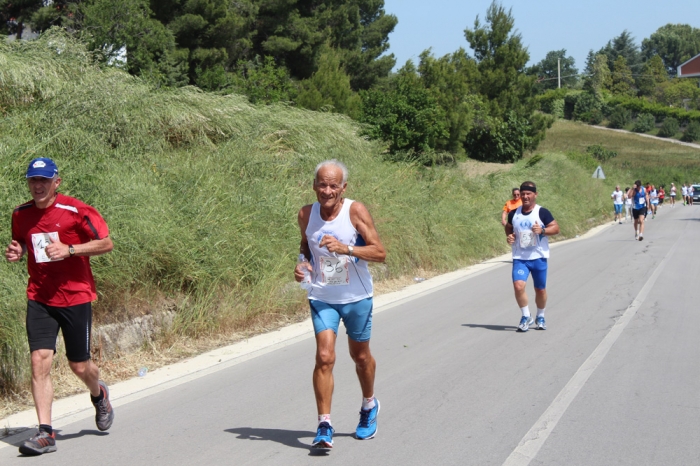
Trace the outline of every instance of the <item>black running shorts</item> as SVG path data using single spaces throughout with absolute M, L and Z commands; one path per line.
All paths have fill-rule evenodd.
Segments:
M 56 352 L 56 342 L 59 328 L 62 332 L 66 349 L 67 359 L 72 362 L 82 362 L 90 359 L 90 351 L 92 312 L 90 302 L 83 304 L 62 308 L 50 306 L 29 299 L 27 309 L 26 326 L 30 351 L 42 349 L 50 349 Z
M 633 217 L 634 219 L 638 219 L 641 216 L 646 217 L 647 213 L 647 211 L 646 207 L 644 207 L 640 209 L 633 209 L 632 211 Z

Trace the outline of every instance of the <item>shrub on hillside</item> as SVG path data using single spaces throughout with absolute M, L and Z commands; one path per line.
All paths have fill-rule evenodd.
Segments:
M 693 121 L 688 124 L 682 137 L 681 140 L 685 142 L 691 142 L 700 141 L 700 122 Z
M 655 119 L 654 115 L 647 113 L 643 113 L 638 116 L 633 129 L 634 132 L 645 133 L 652 130 L 655 126 Z
M 598 125 L 603 121 L 604 117 L 603 112 L 599 109 L 594 109 L 584 113 L 580 115 L 577 119 L 588 124 L 594 125 Z
M 536 97 L 536 101 L 539 103 L 539 108 L 542 112 L 550 114 L 557 118 L 564 118 L 565 98 L 567 94 L 568 90 L 564 89 L 553 89 L 555 90 L 550 90 Z
M 586 152 L 592 156 L 600 162 L 604 162 L 612 158 L 617 157 L 617 152 L 610 150 L 606 149 L 600 145 L 593 145 L 587 147 Z
M 625 127 L 629 123 L 631 119 L 631 115 L 630 111 L 621 106 L 616 106 L 612 111 L 609 117 L 608 127 L 613 128 L 620 129 Z
M 665 137 L 673 137 L 679 130 L 679 125 L 678 120 L 672 117 L 665 118 L 659 131 L 658 136 Z
M 594 94 L 586 92 L 579 95 L 578 99 L 576 100 L 573 112 L 573 117 L 575 120 L 591 122 L 591 115 L 600 113 L 600 120 L 593 124 L 601 123 L 603 116 L 601 110 L 602 106 L 602 102 L 596 98 Z
M 562 99 L 558 99 L 551 101 L 548 112 L 547 113 L 551 114 L 555 118 L 560 119 L 564 118 L 565 101 L 562 97 Z
M 416 80 L 409 77 L 399 76 L 396 88 L 389 91 L 374 89 L 361 92 L 362 104 L 361 122 L 366 123 L 365 134 L 373 139 L 380 139 L 389 142 L 389 152 L 403 154 L 405 159 L 414 161 L 418 159 L 418 154 L 434 150 L 438 139 L 447 137 L 448 135 L 443 112 L 430 92 L 426 89 Z
M 696 110 L 687 110 L 677 107 L 670 107 L 666 105 L 650 102 L 644 99 L 618 96 L 614 96 L 608 103 L 610 105 L 621 105 L 636 114 L 645 113 L 649 113 L 655 116 L 658 122 L 667 117 L 672 117 L 684 122 L 695 121 L 700 122 L 700 111 Z

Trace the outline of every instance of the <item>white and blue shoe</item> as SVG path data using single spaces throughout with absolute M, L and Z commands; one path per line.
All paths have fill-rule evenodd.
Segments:
M 527 317 L 523 316 L 521 319 L 517 329 L 518 332 L 526 332 L 529 330 L 529 326 L 534 322 L 534 320 L 531 316 Z
M 535 325 L 535 329 L 540 330 L 546 330 L 546 324 L 544 316 L 540 316 L 536 318 Z
M 332 427 L 329 423 L 324 421 L 319 424 L 317 430 L 317 434 L 312 444 L 312 448 L 323 449 L 329 449 L 333 447 L 333 441 L 332 439 L 334 431 Z
M 360 409 L 360 421 L 356 430 L 356 438 L 363 440 L 373 438 L 376 434 L 378 429 L 377 422 L 377 418 L 380 407 L 379 401 L 375 397 L 375 404 L 374 408 L 367 410 Z

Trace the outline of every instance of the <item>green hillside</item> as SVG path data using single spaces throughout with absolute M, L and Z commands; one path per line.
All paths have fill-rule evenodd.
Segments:
M 677 185 L 687 182 L 694 183 L 700 181 L 700 149 L 675 143 L 668 140 L 660 140 L 641 136 L 634 133 L 623 133 L 596 128 L 579 122 L 558 120 L 548 132 L 546 140 L 539 146 L 538 152 L 573 152 L 584 153 L 587 147 L 596 144 L 619 153 L 616 157 L 607 162 L 604 166 L 607 175 L 608 167 L 620 173 L 629 174 L 629 178 L 617 181 L 629 185 L 636 179 L 659 185 L 663 184 L 668 186 L 674 181 Z
M 251 106 L 244 97 L 204 93 L 194 88 L 161 89 L 117 69 L 96 67 L 84 47 L 65 36 L 52 32 L 33 42 L 0 42 L 0 208 L 8 220 L 13 207 L 29 199 L 23 175 L 29 160 L 40 155 L 56 159 L 64 182 L 59 190 L 97 207 L 109 223 L 116 250 L 92 261 L 100 295 L 94 314 L 97 325 L 158 311 L 166 304 L 178 312 L 174 332 L 194 337 L 244 328 L 259 315 L 297 315 L 304 307 L 303 294 L 291 279 L 299 238 L 296 216 L 300 206 L 315 200 L 311 188 L 314 165 L 327 158 L 338 158 L 350 166 L 348 197 L 363 201 L 371 211 L 388 252 L 387 265 L 374 268 L 377 280 L 409 274 L 419 267 L 434 271 L 454 270 L 508 250 L 500 223 L 500 210 L 512 187 L 529 178 L 539 184 L 541 203 L 551 209 L 562 227 L 562 237 L 572 237 L 600 222 L 609 209 L 610 182 L 590 179 L 591 171 L 572 157 L 552 152 L 517 163 L 510 171 L 475 177 L 466 176 L 458 167 L 429 168 L 383 161 L 383 146 L 360 137 L 358 124 L 343 116 L 297 109 L 287 105 Z M 24 328 L 26 265 L 1 262 L 0 272 L 0 394 L 21 391 L 27 388 L 29 363 Z M 10 241 L 9 221 L 0 224 L 2 242 Z M 590 202 L 580 205 L 581 192 Z

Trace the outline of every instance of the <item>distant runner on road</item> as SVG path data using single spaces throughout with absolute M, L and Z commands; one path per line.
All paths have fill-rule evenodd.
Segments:
M 505 230 L 508 244 L 512 246 L 513 264 L 512 277 L 516 301 L 522 312 L 522 316 L 517 330 L 521 332 L 527 332 L 533 320 L 530 314 L 526 289 L 527 277 L 532 273 L 535 290 L 535 299 L 537 307 L 537 316 L 535 322 L 535 329 L 546 330 L 545 313 L 547 299 L 546 284 L 549 253 L 548 237 L 559 233 L 559 227 L 556 221 L 548 210 L 536 204 L 537 190 L 535 183 L 526 180 L 520 187 L 522 206 L 509 214 Z
M 24 455 L 37 455 L 56 451 L 55 433 L 52 427 L 51 413 L 53 397 L 53 388 L 50 374 L 56 349 L 57 336 L 60 328 L 63 337 L 70 368 L 89 389 L 92 402 L 96 410 L 96 426 L 101 431 L 109 430 L 114 416 L 106 384 L 99 379 L 99 369 L 91 360 L 90 346 L 92 319 L 91 302 L 97 299 L 95 284 L 91 270 L 89 257 L 108 253 L 114 248 L 107 225 L 96 209 L 76 199 L 56 192 L 61 182 L 56 164 L 49 158 L 37 158 L 30 162 L 26 176 L 32 200 L 15 208 L 12 217 L 12 240 L 6 249 L 5 256 L 9 262 L 18 262 L 26 253 L 28 273 L 26 327 L 31 355 L 31 388 L 39 423 L 38 433 L 23 443 L 18 450 Z
M 684 183 L 682 186 L 681 191 L 682 189 L 683 204 L 684 206 L 687 205 L 688 201 L 688 188 L 686 184 Z
M 613 200 L 615 214 L 614 217 L 614 222 L 622 223 L 621 219 L 624 202 L 623 198 L 624 194 L 620 189 L 619 184 L 615 189 L 615 191 L 610 195 Z
M 649 204 L 649 196 L 642 185 L 640 180 L 637 180 L 627 194 L 633 201 L 633 215 L 634 221 L 633 225 L 635 230 L 635 240 L 643 241 L 644 225 L 644 221 L 647 214 L 647 207 Z
M 651 208 L 652 219 L 655 219 L 655 216 L 657 212 L 659 201 L 659 197 L 658 192 L 653 184 L 649 193 L 650 206 Z
M 376 363 L 370 351 L 370 339 L 372 326 L 373 284 L 367 262 L 384 262 L 386 254 L 369 211 L 363 204 L 343 197 L 347 187 L 347 167 L 335 159 L 320 163 L 316 168 L 313 186 L 318 201 L 299 210 L 298 219 L 301 235 L 300 251 L 308 260 L 297 265 L 294 272 L 296 281 L 301 282 L 307 273 L 311 272 L 311 285 L 308 296 L 316 339 L 316 362 L 313 374 L 313 382 L 318 414 L 317 434 L 312 444 L 315 448 L 332 448 L 334 431 L 331 421 L 331 404 L 334 385 L 333 370 L 336 358 L 335 347 L 340 319 L 344 322 L 347 331 L 350 355 L 355 363 L 363 397 L 359 423 L 355 433 L 357 439 L 371 439 L 377 433 L 377 417 L 380 405 L 374 394 Z
M 674 207 L 675 207 L 676 189 L 675 184 L 673 183 L 671 183 L 670 193 L 671 201 L 671 206 Z
M 693 202 L 694 188 L 692 184 L 688 183 L 687 190 L 688 200 L 688 204 L 692 206 L 693 204 Z
M 520 192 L 519 188 L 512 188 L 512 199 L 508 200 L 505 204 L 503 208 L 502 217 L 502 225 L 505 226 L 507 222 L 507 215 L 512 211 L 516 209 L 522 205 L 522 202 L 520 196 Z

